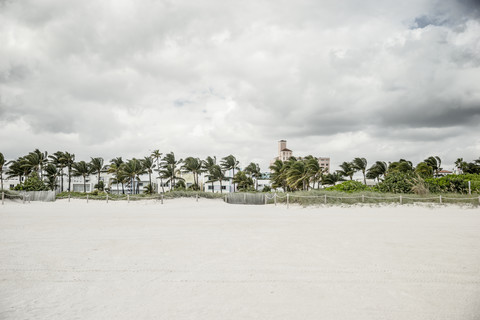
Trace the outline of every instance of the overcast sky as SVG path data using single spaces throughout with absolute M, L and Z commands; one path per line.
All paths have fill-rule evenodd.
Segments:
M 366 157 L 370 164 L 377 160 L 392 161 L 405 158 L 417 163 L 431 155 L 439 155 L 448 170 L 459 156 L 469 161 L 480 157 L 480 0 L 349 0 L 244 1 L 212 0 L 132 1 L 0 0 L 0 150 L 8 160 L 23 155 L 36 148 L 52 153 L 58 150 L 74 152 L 79 160 L 89 160 L 89 156 L 101 156 L 108 160 L 119 155 L 126 158 L 147 156 L 154 148 L 166 153 L 173 150 L 178 157 L 215 155 L 219 158 L 233 153 L 243 165 L 257 161 L 265 172 L 271 158 L 277 155 L 277 141 L 285 138 L 295 155 L 330 156 L 334 167 L 355 157 Z

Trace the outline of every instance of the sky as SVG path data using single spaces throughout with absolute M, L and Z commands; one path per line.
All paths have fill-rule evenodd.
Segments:
M 254 161 L 266 172 L 271 159 L 278 154 L 277 140 L 285 139 L 295 156 L 330 156 L 333 168 L 356 157 L 365 157 L 370 165 L 376 161 L 396 161 L 401 158 L 410 160 L 415 164 L 432 155 L 440 156 L 444 168 L 451 170 L 457 157 L 469 161 L 480 158 L 480 0 L 353 0 L 241 1 L 219 0 L 176 1 L 18 0 L 0 0 L 0 150 L 7 159 L 17 158 L 37 148 L 52 153 L 59 150 L 73 152 L 78 160 L 88 160 L 92 157 L 142 158 L 157 149 L 164 153 L 173 151 L 178 158 L 235 155 L 243 167 Z

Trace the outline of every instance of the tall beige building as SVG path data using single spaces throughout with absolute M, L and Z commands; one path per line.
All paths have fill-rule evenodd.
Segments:
M 282 140 L 278 141 L 278 156 L 274 158 L 271 162 L 272 165 L 276 160 L 287 161 L 293 156 L 293 154 L 292 150 L 288 149 L 287 146 L 287 141 L 285 140 Z M 319 157 L 318 160 L 320 167 L 324 168 L 326 173 L 329 173 L 330 167 L 330 158 L 328 157 Z M 297 158 L 301 159 L 301 156 Z

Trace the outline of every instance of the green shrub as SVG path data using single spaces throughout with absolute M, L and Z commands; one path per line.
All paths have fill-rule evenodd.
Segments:
M 367 188 L 367 186 L 360 182 L 351 180 L 352 181 L 346 181 L 331 187 L 326 188 L 325 190 L 332 191 L 336 191 L 352 193 L 353 192 L 365 191 Z
M 21 191 L 44 191 L 48 190 L 48 188 L 40 179 L 37 173 L 33 172 L 26 180 L 23 184 L 18 184 L 20 185 L 15 186 L 14 190 Z
M 413 175 L 408 173 L 393 172 L 388 174 L 382 182 L 378 184 L 378 189 L 380 192 L 397 193 L 412 193 L 412 187 L 415 183 Z
M 446 192 L 461 193 L 463 194 L 468 193 L 468 181 L 472 182 L 471 183 L 471 191 L 474 193 L 480 193 L 480 175 L 474 174 L 467 174 L 463 175 L 449 175 L 439 178 L 434 178 L 426 179 L 425 181 L 431 193 L 435 193 Z

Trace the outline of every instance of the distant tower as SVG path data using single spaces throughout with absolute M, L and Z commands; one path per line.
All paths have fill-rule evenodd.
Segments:
M 284 149 L 286 149 L 286 142 L 287 144 L 286 140 L 280 140 L 278 143 L 278 152 L 279 156 L 281 155 L 281 151 Z
M 292 151 L 286 147 L 286 140 L 280 140 L 278 145 L 279 147 L 279 152 L 277 160 L 286 161 L 290 159 L 291 156 L 292 158 Z

